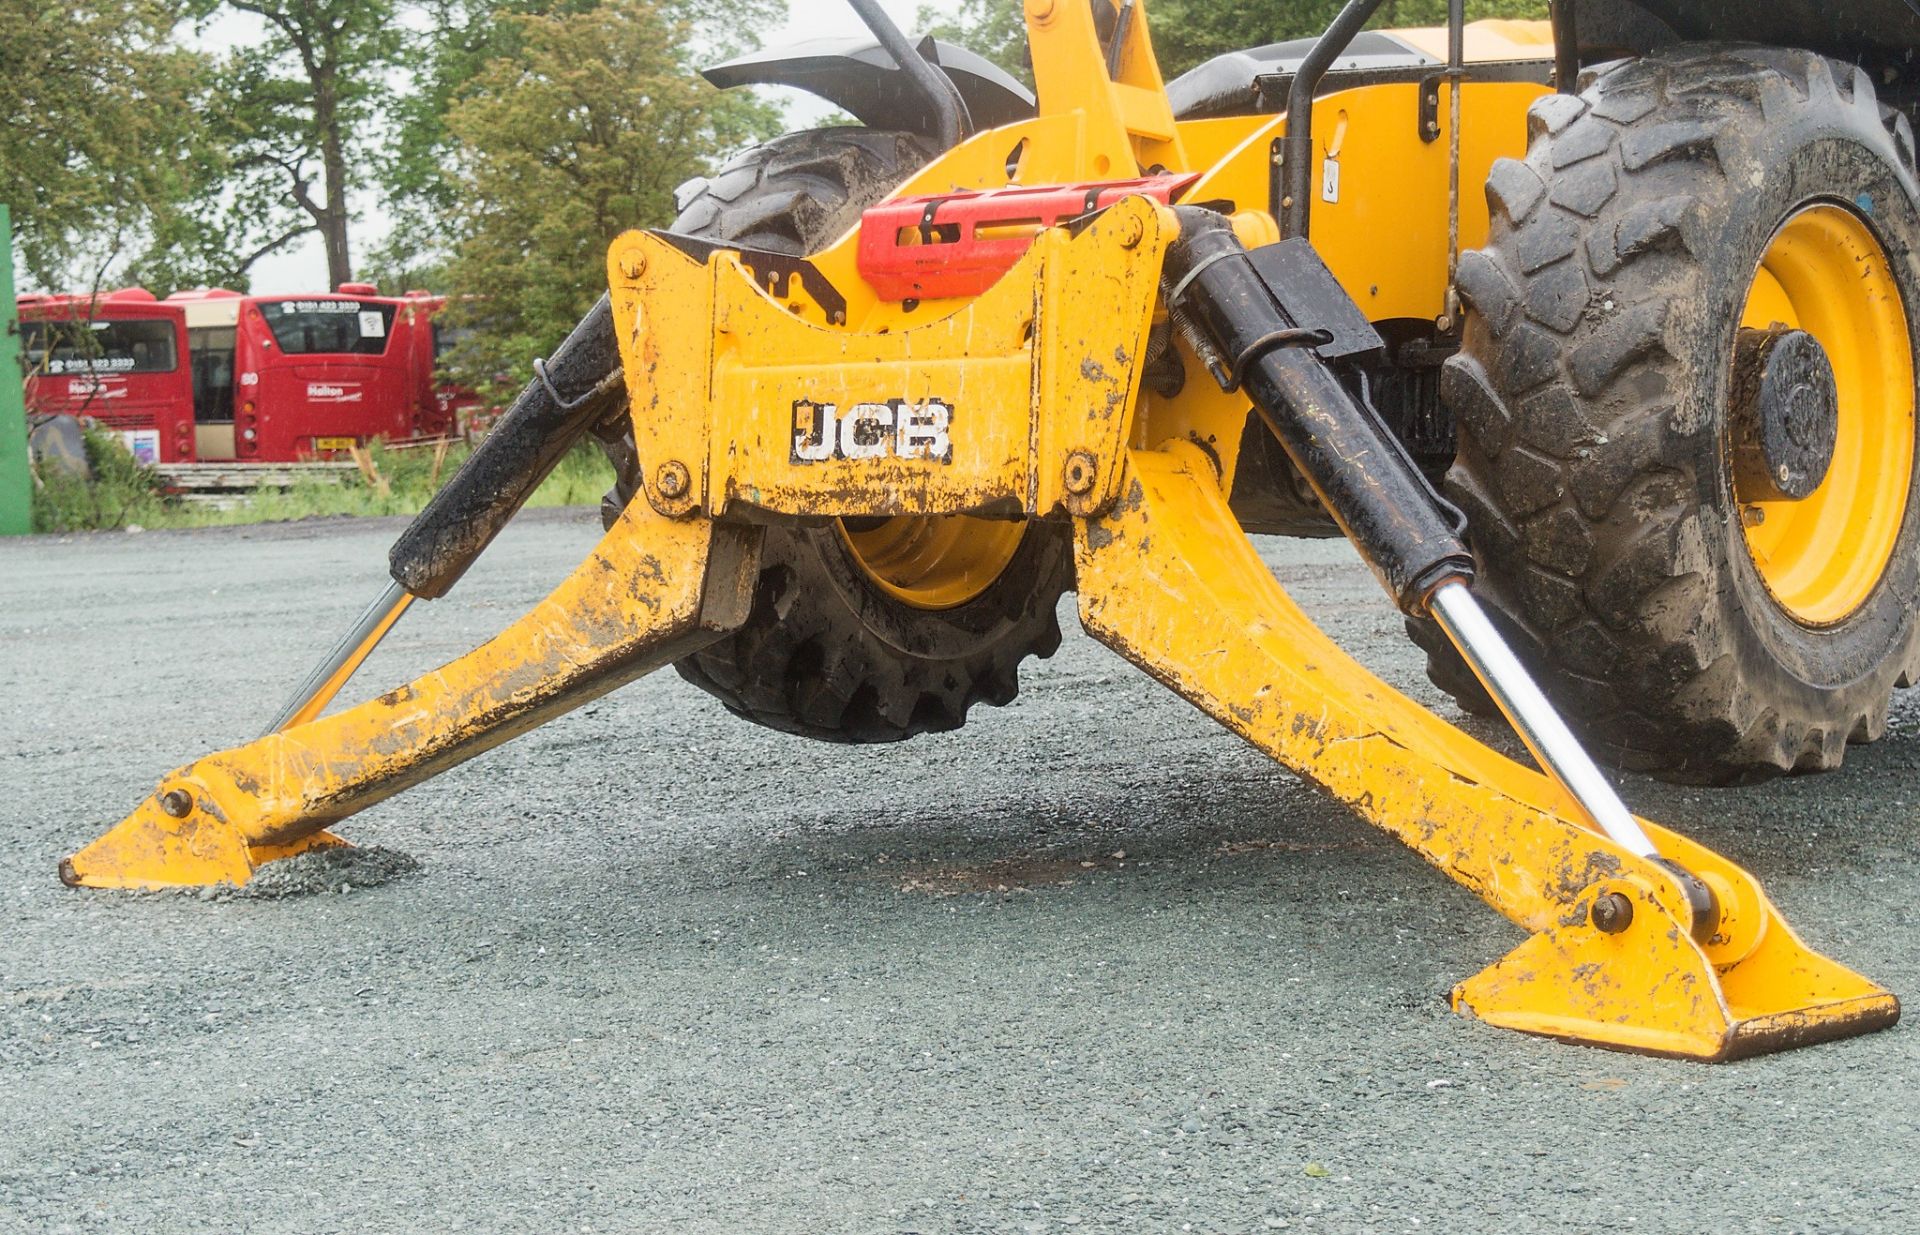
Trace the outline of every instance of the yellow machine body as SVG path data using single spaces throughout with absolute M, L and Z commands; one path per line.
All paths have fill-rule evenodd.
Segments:
M 1193 379 L 1172 399 L 1142 391 L 1147 334 L 1162 314 L 1162 258 L 1180 228 L 1173 210 L 1130 196 L 1080 229 L 1047 228 L 1003 279 L 977 297 L 901 304 L 871 294 L 856 271 L 853 234 L 812 259 L 847 302 L 831 313 L 794 280 L 765 287 L 733 252 L 697 261 L 660 236 L 635 231 L 615 241 L 607 265 L 644 485 L 586 563 L 534 611 L 482 647 L 411 685 L 178 769 L 127 819 L 65 864 L 68 881 L 95 887 L 148 887 L 246 879 L 260 863 L 328 836 L 319 829 L 583 701 L 692 651 L 744 621 L 765 523 L 836 516 L 968 516 L 981 529 L 1038 518 L 1073 521 L 1080 611 L 1087 630 L 1229 728 L 1398 838 L 1530 934 L 1512 954 L 1454 991 L 1456 1008 L 1489 1023 L 1596 1045 L 1717 1060 L 1875 1029 L 1898 1017 L 1892 994 L 1802 945 L 1749 873 L 1680 835 L 1646 824 L 1662 848 L 1712 887 L 1722 911 L 1713 937 L 1695 941 L 1685 892 L 1670 869 L 1624 850 L 1597 831 L 1556 783 L 1473 740 L 1369 673 L 1310 623 L 1263 566 L 1227 505 L 1248 399 Z M 1175 123 L 1166 103 L 1140 3 L 1112 78 L 1086 4 L 1027 0 L 1040 115 L 966 140 L 900 186 L 900 195 L 1125 177 L 1152 165 L 1200 173 L 1186 199 L 1233 202 L 1235 230 L 1251 245 L 1278 236 L 1266 203 L 1283 116 Z M 1312 240 L 1352 298 L 1375 320 L 1441 317 L 1449 304 L 1449 139 L 1421 139 L 1417 85 L 1379 85 L 1325 96 L 1317 107 L 1315 185 L 1334 185 L 1314 207 Z M 946 400 L 949 451 L 806 460 L 794 448 L 797 406 Z M 1488 228 L 1481 185 L 1494 158 L 1521 152 L 1534 84 L 1494 82 L 1463 87 L 1458 245 L 1473 246 Z M 1471 28 L 1470 52 L 1538 57 L 1545 27 L 1494 22 Z M 1597 896 L 1631 901 L 1631 925 L 1607 934 L 1592 923 Z

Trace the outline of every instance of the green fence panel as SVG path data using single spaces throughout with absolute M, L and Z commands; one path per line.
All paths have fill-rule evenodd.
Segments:
M 19 339 L 12 265 L 10 214 L 7 205 L 0 205 L 0 252 L 6 255 L 0 262 L 0 535 L 27 534 L 31 529 L 31 486 L 24 402 L 23 371 L 19 364 Z

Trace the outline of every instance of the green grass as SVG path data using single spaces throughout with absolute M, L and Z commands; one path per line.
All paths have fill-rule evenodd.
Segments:
M 264 487 L 225 510 L 165 494 L 154 470 L 139 466 L 115 437 L 89 431 L 85 449 L 95 477 L 85 480 L 44 470 L 34 491 L 33 526 L 36 532 L 207 527 L 295 520 L 319 516 L 411 515 L 418 512 L 472 451 L 462 443 L 450 448 L 436 482 L 431 449 L 390 450 L 376 442 L 370 451 L 377 474 L 387 483 L 385 492 L 354 472 L 337 481 L 302 481 L 285 490 Z M 615 480 L 612 468 L 596 445 L 585 441 L 564 457 L 527 503 L 531 506 L 596 505 Z

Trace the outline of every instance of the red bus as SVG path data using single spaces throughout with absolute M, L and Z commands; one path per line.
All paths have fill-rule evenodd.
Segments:
M 195 426 L 185 316 L 180 305 L 158 300 L 145 289 L 131 288 L 96 295 L 31 295 L 17 298 L 29 412 L 87 417 L 119 437 L 142 464 L 189 462 L 195 459 Z
M 429 354 L 421 368 L 441 419 L 448 426 L 445 432 L 463 434 L 490 427 L 491 414 L 498 414 L 499 408 L 488 409 L 476 390 L 441 379 L 442 364 L 448 352 L 471 332 L 469 328 L 445 325 L 439 316 L 447 304 L 447 297 L 420 290 L 408 290 L 402 297 L 426 312 L 429 331 Z
M 221 288 L 177 293 L 167 299 L 184 310 L 192 372 L 192 400 L 199 459 L 277 462 L 330 457 L 377 437 L 392 441 L 445 436 L 456 428 L 457 403 L 434 388 L 435 350 L 431 319 L 445 299 L 415 294 L 382 298 L 372 285 L 348 283 L 333 293 L 248 295 Z

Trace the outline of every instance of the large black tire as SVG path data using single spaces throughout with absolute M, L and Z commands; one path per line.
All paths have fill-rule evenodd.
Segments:
M 1865 603 L 1831 626 L 1803 625 L 1774 600 L 1747 550 L 1729 476 L 1726 421 L 1734 335 L 1761 255 L 1784 219 L 1815 198 L 1853 210 L 1883 247 L 1906 307 L 1910 349 L 1920 317 L 1920 224 L 1909 123 L 1879 106 L 1866 74 L 1803 51 L 1696 44 L 1605 67 L 1588 74 L 1580 94 L 1543 97 L 1531 110 L 1527 158 L 1496 163 L 1486 189 L 1494 218 L 1487 247 L 1462 258 L 1459 286 L 1470 309 L 1463 348 L 1445 370 L 1443 392 L 1460 425 L 1460 448 L 1447 488 L 1466 513 L 1481 572 L 1480 591 L 1585 736 L 1617 764 L 1685 781 L 1722 783 L 1838 766 L 1847 743 L 1881 736 L 1892 689 L 1915 679 L 1920 568 L 1920 484 L 1912 484 L 1892 560 Z M 1490 704 L 1435 628 L 1415 623 L 1435 681 L 1477 712 Z
M 1055 608 L 1072 581 L 1071 544 L 1064 527 L 1034 522 L 995 581 L 975 598 L 953 608 L 929 609 L 905 604 L 877 586 L 862 568 L 838 525 L 767 528 L 752 612 L 740 630 L 675 664 L 680 674 L 742 717 L 784 732 L 840 743 L 886 742 L 961 726 L 975 703 L 1005 705 L 1018 693 L 1017 667 L 1029 656 L 1051 656 L 1061 640 Z M 684 197 L 675 231 L 795 254 L 818 251 L 854 226 L 860 215 L 929 159 L 935 151 L 915 135 L 847 127 L 790 134 L 740 155 Z

